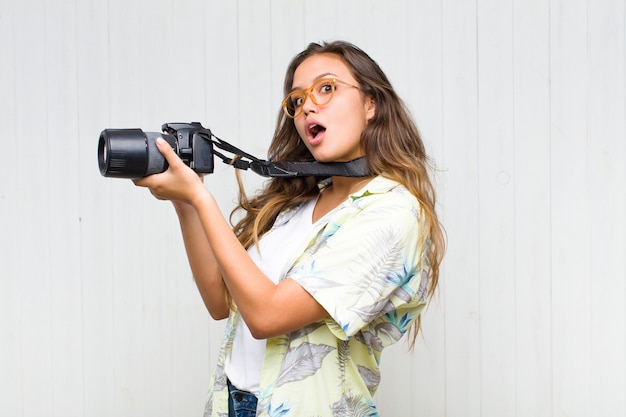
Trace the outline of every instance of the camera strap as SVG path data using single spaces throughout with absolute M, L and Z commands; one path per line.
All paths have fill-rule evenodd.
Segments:
M 266 177 L 291 177 L 314 176 L 327 177 L 332 176 L 355 177 L 363 177 L 371 175 L 367 161 L 363 156 L 359 158 L 348 162 L 335 162 L 325 163 L 314 161 L 282 162 L 276 162 L 259 159 L 220 139 L 211 134 L 214 146 L 236 155 L 236 157 L 228 157 L 213 149 L 213 154 L 221 159 L 225 163 L 239 169 L 245 170 L 249 169 L 259 175 Z

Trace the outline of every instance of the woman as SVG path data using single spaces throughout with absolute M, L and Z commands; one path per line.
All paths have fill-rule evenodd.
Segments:
M 292 60 L 287 71 L 284 87 L 286 96 L 270 149 L 273 161 L 346 162 L 365 157 L 371 174 L 365 177 L 299 178 L 272 178 L 258 196 L 248 200 L 241 192 L 239 208 L 246 214 L 232 230 L 198 175 L 182 163 L 167 144 L 158 140 L 158 146 L 171 166 L 166 172 L 135 181 L 136 185 L 148 187 L 157 198 L 173 200 L 179 219 L 190 265 L 201 296 L 213 319 L 230 318 L 204 415 L 259 416 L 378 416 L 373 395 L 380 381 L 379 362 L 383 348 L 398 341 L 412 326 L 411 346 L 418 331 L 420 314 L 437 286 L 440 262 L 444 251 L 444 236 L 435 211 L 435 193 L 429 177 L 429 162 L 415 124 L 379 66 L 364 52 L 345 41 L 311 45 Z

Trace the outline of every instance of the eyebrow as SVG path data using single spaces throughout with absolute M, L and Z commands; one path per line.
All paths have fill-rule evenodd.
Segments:
M 333 78 L 337 78 L 337 75 L 332 73 L 324 73 L 315 77 L 313 82 L 315 82 L 320 79 L 325 78 L 329 78 L 329 76 Z M 304 88 L 298 87 L 294 87 L 288 92 L 290 93 L 294 91 L 301 90 Z

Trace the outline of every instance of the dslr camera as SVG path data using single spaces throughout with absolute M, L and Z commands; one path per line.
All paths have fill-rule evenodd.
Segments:
M 212 173 L 214 169 L 212 132 L 197 122 L 189 123 L 166 123 L 162 125 L 163 133 L 155 132 L 145 132 L 140 129 L 106 129 L 101 132 L 98 144 L 98 162 L 101 174 L 106 177 L 137 179 L 150 175 L 163 172 L 168 168 L 168 163 L 156 146 L 156 139 L 160 137 L 167 141 L 184 163 L 198 173 Z

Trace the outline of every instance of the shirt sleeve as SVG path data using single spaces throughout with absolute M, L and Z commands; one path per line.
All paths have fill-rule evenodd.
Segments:
M 353 336 L 382 315 L 405 307 L 410 304 L 423 301 L 424 278 L 422 260 L 422 241 L 418 203 L 414 197 L 395 192 L 389 192 L 382 195 L 370 195 L 339 211 L 324 228 L 316 242 L 295 266 L 288 275 L 312 295 L 326 310 L 333 320 L 327 321 L 330 328 L 337 337 L 345 340 Z

